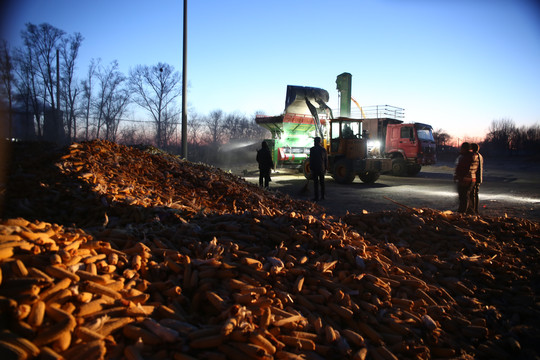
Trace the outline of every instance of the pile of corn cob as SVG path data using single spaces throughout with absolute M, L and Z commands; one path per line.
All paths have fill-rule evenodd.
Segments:
M 0 352 L 10 358 L 81 359 L 329 359 L 534 358 L 539 356 L 539 253 L 540 224 L 514 218 L 480 218 L 429 209 L 413 209 L 332 217 L 318 206 L 260 189 L 237 177 L 214 168 L 103 141 L 74 144 L 55 153 L 30 144 L 14 158 L 5 195 L 5 213 L 0 225 L 0 321 L 2 325 Z

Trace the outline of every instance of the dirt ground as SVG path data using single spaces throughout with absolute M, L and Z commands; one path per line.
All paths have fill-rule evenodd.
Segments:
M 359 213 L 364 211 L 375 212 L 395 209 L 399 207 L 430 208 L 444 211 L 448 210 L 457 211 L 457 191 L 452 179 L 454 167 L 453 162 L 441 162 L 436 165 L 424 167 L 417 177 L 396 177 L 383 174 L 375 184 L 364 184 L 358 178 L 350 185 L 337 184 L 329 175 L 326 179 L 326 199 L 319 202 L 331 214 L 342 216 L 348 212 Z M 505 216 L 540 221 L 540 163 L 525 160 L 507 159 L 492 161 L 486 158 L 484 172 L 484 181 L 480 188 L 480 216 Z M 277 191 L 290 195 L 291 197 L 310 201 L 313 197 L 313 182 L 308 183 L 301 173 L 292 169 L 279 169 L 272 174 L 271 191 Z M 258 171 L 255 163 L 232 171 L 253 183 L 258 183 Z

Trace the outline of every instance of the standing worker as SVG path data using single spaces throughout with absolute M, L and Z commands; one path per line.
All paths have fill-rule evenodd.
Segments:
M 479 164 L 478 155 L 472 153 L 469 142 L 464 142 L 461 147 L 454 174 L 454 181 L 457 182 L 457 187 L 459 202 L 458 212 L 463 213 L 467 213 L 470 208 L 471 191 L 476 181 L 476 175 Z
M 476 181 L 471 192 L 471 199 L 470 212 L 474 214 L 478 214 L 479 191 L 479 187 L 483 180 L 483 156 L 479 152 L 479 145 L 476 143 L 471 143 L 471 149 L 472 153 L 477 155 L 479 163 L 476 173 Z
M 257 151 L 256 159 L 258 163 L 259 167 L 259 186 L 263 188 L 263 180 L 264 182 L 264 187 L 267 188 L 269 187 L 271 169 L 274 169 L 274 165 L 269 147 L 266 141 L 263 141 L 261 149 Z
M 314 201 L 318 201 L 325 198 L 325 185 L 324 181 L 325 175 L 328 165 L 328 159 L 326 150 L 321 144 L 321 137 L 314 137 L 314 146 L 310 148 L 310 155 L 309 159 L 310 163 L 311 174 L 314 181 L 314 194 L 315 196 Z M 319 199 L 319 184 L 321 189 L 321 196 Z

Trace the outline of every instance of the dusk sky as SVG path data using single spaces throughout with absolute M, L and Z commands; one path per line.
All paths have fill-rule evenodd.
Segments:
M 204 116 L 217 108 L 229 113 L 236 112 L 250 116 L 258 111 L 277 116 L 283 111 L 287 84 L 325 88 L 330 94 L 330 108 L 338 109 L 338 95 L 335 82 L 336 76 L 344 72 L 352 73 L 352 96 L 363 106 L 386 104 L 405 108 L 405 121 L 430 123 L 435 129 L 442 129 L 454 137 L 483 137 L 493 120 L 510 119 L 518 126 L 531 126 L 540 123 L 540 7 L 535 0 L 334 0 L 288 1 L 232 0 L 189 0 L 188 5 L 188 110 Z M 105 66 L 116 59 L 124 75 L 137 65 L 153 65 L 163 61 L 182 71 L 182 31 L 183 1 L 113 0 L 13 0 L 2 8 L 1 33 L 13 48 L 21 45 L 20 33 L 27 23 L 48 23 L 70 34 L 80 32 L 84 38 L 78 60 L 79 79 L 83 78 L 92 58 L 100 58 Z

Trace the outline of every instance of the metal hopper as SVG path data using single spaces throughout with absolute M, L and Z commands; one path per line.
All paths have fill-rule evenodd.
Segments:
M 280 165 L 286 165 L 291 164 L 298 165 L 309 153 L 309 149 L 313 144 L 312 137 L 317 136 L 324 137 L 323 130 L 325 119 L 332 116 L 331 109 L 325 104 L 329 99 L 329 95 L 327 91 L 320 88 L 288 85 L 285 102 L 285 109 L 283 114 L 276 116 L 259 116 L 255 119 L 257 124 L 269 130 L 272 135 L 272 139 L 268 140 L 274 153 L 274 159 Z

